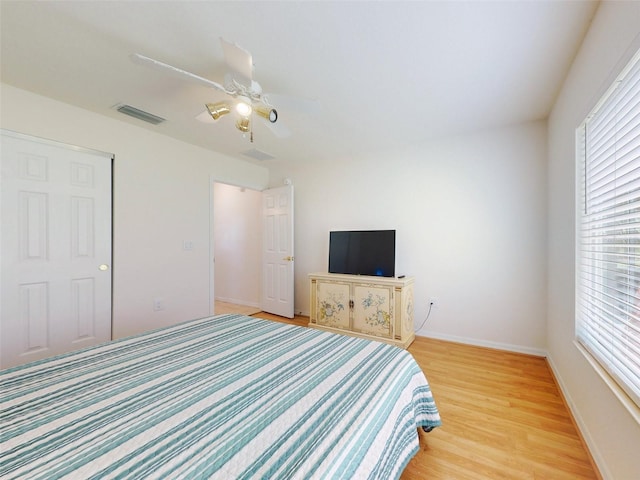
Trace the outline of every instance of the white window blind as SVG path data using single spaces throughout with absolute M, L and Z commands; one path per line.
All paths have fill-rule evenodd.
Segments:
M 640 50 L 596 107 L 577 131 L 580 194 L 577 263 L 576 334 L 578 340 L 618 383 L 638 406 L 640 406 Z

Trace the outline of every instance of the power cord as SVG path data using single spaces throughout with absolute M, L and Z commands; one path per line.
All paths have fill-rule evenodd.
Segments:
M 427 313 L 427 315 L 422 323 L 419 328 L 415 330 L 416 332 L 422 329 L 423 327 L 426 323 L 430 316 L 434 303 L 432 300 L 429 305 L 429 309 Z

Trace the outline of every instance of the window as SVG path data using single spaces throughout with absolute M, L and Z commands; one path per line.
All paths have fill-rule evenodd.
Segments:
M 578 214 L 576 304 L 576 335 L 578 340 L 617 382 L 638 406 L 640 406 L 640 50 L 577 131 L 580 192 Z

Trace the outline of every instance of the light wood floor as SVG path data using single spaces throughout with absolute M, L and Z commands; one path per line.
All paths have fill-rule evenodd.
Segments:
M 401 480 L 428 479 L 482 480 L 487 479 L 565 480 L 602 479 L 594 467 L 574 424 L 545 359 L 538 357 L 495 350 L 418 337 L 409 348 L 428 379 L 444 424 L 430 433 L 420 433 L 420 449 L 402 474 Z M 309 318 L 298 316 L 292 320 L 261 312 L 254 316 L 306 326 Z
M 234 314 L 251 315 L 261 312 L 260 308 L 249 306 L 234 304 L 235 303 L 224 302 L 216 300 L 215 303 L 215 314 Z

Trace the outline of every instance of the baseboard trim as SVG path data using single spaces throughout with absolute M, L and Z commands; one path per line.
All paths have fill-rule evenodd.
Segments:
M 606 467 L 606 463 L 600 454 L 596 444 L 590 435 L 586 425 L 583 420 L 568 391 L 551 356 L 548 354 L 546 359 L 554 379 L 559 389 L 564 402 L 570 412 L 572 419 L 585 446 L 594 469 L 600 480 L 608 480 L 613 478 Z
M 438 333 L 438 332 L 420 330 L 415 333 L 419 336 L 469 345 L 508 351 L 518 353 L 542 357 L 547 357 L 547 351 L 542 349 L 531 347 L 489 341 Z

